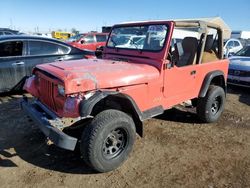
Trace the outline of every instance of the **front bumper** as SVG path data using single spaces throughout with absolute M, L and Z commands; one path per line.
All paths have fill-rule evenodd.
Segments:
M 77 141 L 77 139 L 66 134 L 61 131 L 58 127 L 63 127 L 63 125 L 60 121 L 60 118 L 53 113 L 48 108 L 38 101 L 29 102 L 25 97 L 21 103 L 21 105 L 22 109 L 26 112 L 28 116 L 30 116 L 32 120 L 36 122 L 41 131 L 57 146 L 64 149 L 70 150 L 74 151 Z M 57 127 L 56 127 L 51 125 L 51 120 L 55 120 L 57 121 Z
M 240 86 L 245 87 L 250 87 L 250 77 L 245 77 L 230 75 L 228 75 L 228 79 L 227 82 L 228 84 Z

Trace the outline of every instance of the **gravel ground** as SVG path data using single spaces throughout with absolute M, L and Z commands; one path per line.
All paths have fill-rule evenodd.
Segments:
M 250 187 L 250 90 L 234 87 L 229 89 L 227 99 L 226 108 L 221 118 L 217 123 L 209 124 L 204 124 L 199 121 L 192 110 L 188 110 L 180 108 L 175 108 L 167 111 L 162 115 L 147 121 L 144 124 L 144 138 L 137 138 L 133 151 L 127 161 L 118 169 L 111 172 L 102 174 L 94 172 L 85 165 L 76 153 L 60 149 L 52 145 L 46 145 L 45 138 L 35 124 L 29 120 L 21 110 L 19 104 L 21 95 L 2 95 L 0 98 L 0 187 L 113 187 L 227 187 Z

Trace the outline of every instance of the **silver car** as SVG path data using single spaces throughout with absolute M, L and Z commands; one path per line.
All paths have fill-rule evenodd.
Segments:
M 250 87 L 250 44 L 239 51 L 233 56 L 232 56 L 228 59 L 230 60 L 228 76 L 228 83 L 233 85 L 237 85 L 246 87 Z

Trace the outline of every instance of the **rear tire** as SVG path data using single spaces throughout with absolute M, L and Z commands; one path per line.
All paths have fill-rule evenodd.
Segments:
M 133 145 L 135 140 L 136 132 L 135 126 L 132 118 L 125 113 L 117 110 L 105 110 L 96 115 L 92 122 L 88 124 L 84 131 L 82 135 L 80 148 L 83 159 L 90 167 L 99 172 L 105 172 L 110 171 L 118 167 L 127 159 L 129 154 L 132 150 Z
M 224 109 L 225 101 L 225 94 L 224 89 L 218 86 L 211 85 L 208 90 L 205 97 L 201 98 L 198 99 L 197 108 L 197 114 L 199 118 L 203 121 L 207 123 L 211 123 L 217 121 L 221 115 Z

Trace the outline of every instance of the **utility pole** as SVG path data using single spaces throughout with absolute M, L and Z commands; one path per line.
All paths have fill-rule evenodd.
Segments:
M 13 29 L 13 25 L 12 18 L 10 18 L 10 29 Z

